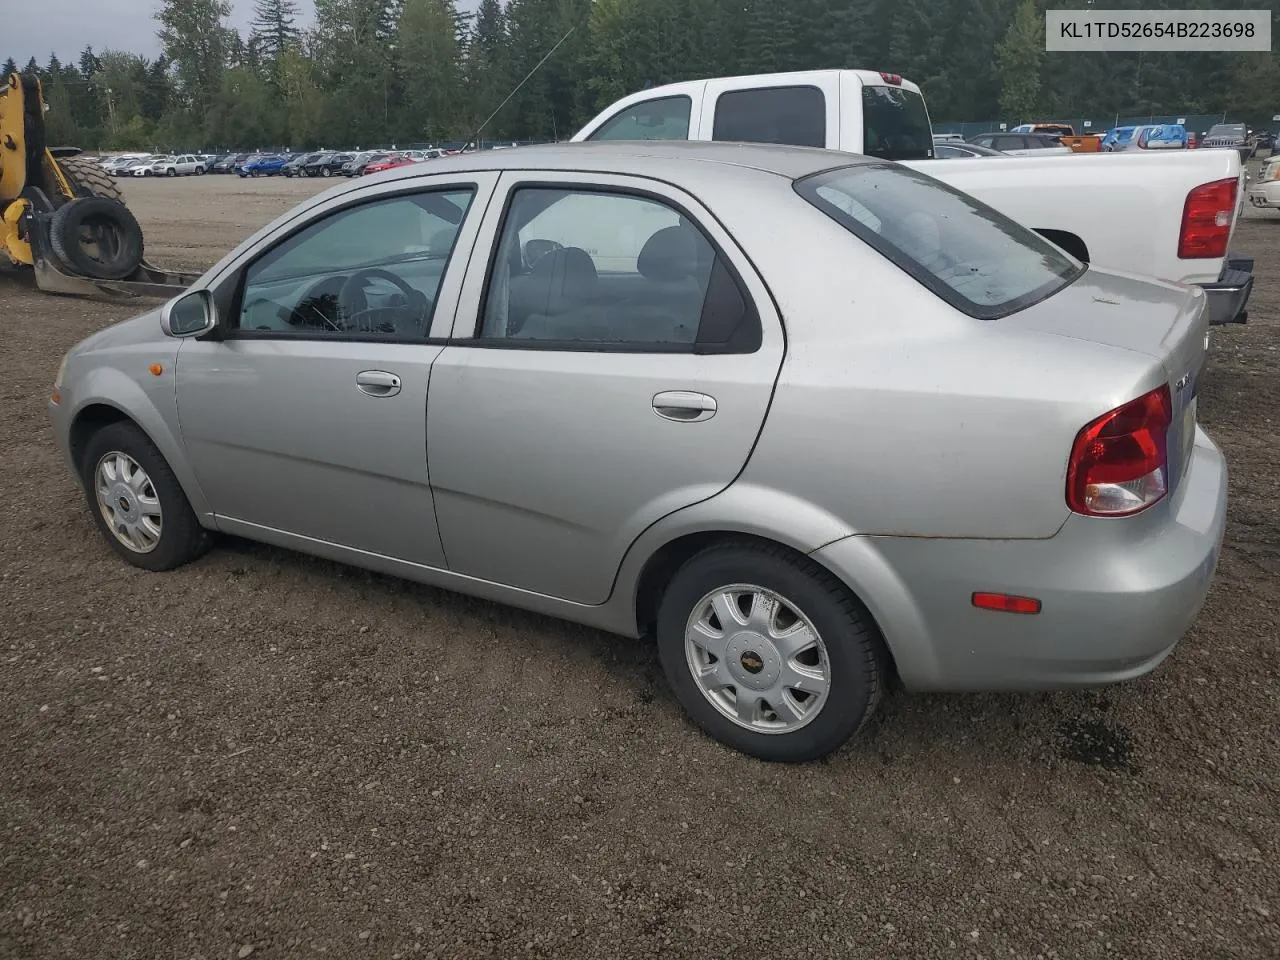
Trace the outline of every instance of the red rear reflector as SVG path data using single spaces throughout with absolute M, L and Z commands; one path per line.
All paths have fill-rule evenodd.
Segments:
M 1161 499 L 1167 491 L 1168 469 L 1167 436 L 1172 420 L 1171 394 L 1166 384 L 1094 420 L 1078 433 L 1069 460 L 1067 480 L 1067 503 L 1071 510 L 1089 516 L 1119 516 L 1137 513 Z
M 901 85 L 902 81 L 901 75 L 881 71 L 880 75 L 887 84 L 897 85 Z
M 1185 201 L 1178 246 L 1178 257 L 1184 259 L 1225 257 L 1237 199 L 1238 179 L 1228 178 L 1199 185 L 1189 192 Z
M 975 592 L 972 596 L 972 602 L 974 606 L 983 609 L 1022 614 L 1038 614 L 1041 609 L 1041 603 L 1038 599 L 991 592 Z

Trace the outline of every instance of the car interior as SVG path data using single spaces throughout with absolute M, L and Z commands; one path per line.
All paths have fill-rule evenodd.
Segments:
M 482 336 L 549 341 L 644 343 L 691 343 L 695 341 L 717 253 L 701 231 L 686 217 L 660 204 L 614 197 L 631 205 L 598 206 L 617 216 L 602 218 L 617 229 L 606 231 L 578 216 L 552 217 L 558 204 L 584 200 L 584 195 L 555 190 L 529 190 L 520 192 L 509 216 L 491 281 Z
M 400 196 L 338 213 L 293 235 L 250 266 L 246 272 L 239 326 L 240 330 L 283 333 L 380 334 L 392 339 L 426 338 L 444 269 L 472 194 L 459 192 Z M 356 261 L 356 253 L 367 254 Z

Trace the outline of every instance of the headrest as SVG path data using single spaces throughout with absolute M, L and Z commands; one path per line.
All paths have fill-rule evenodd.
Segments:
M 706 242 L 695 228 L 683 224 L 661 229 L 651 236 L 642 249 L 637 260 L 637 271 L 647 279 L 670 282 L 697 276 L 703 247 L 707 246 Z
M 535 292 L 529 300 L 535 311 L 554 315 L 593 299 L 596 293 L 598 276 L 593 260 L 583 249 L 574 247 L 567 247 L 554 250 L 539 259 L 528 276 L 529 284 Z
M 447 256 L 451 251 L 458 228 L 455 225 L 437 230 L 430 238 L 428 245 L 428 254 L 434 256 Z

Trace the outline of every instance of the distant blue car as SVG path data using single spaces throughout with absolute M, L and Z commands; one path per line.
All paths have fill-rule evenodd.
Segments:
M 280 174 L 288 161 L 286 157 L 278 155 L 274 155 L 254 159 L 244 164 L 240 169 L 239 173 L 240 177 L 257 176 L 272 176 Z

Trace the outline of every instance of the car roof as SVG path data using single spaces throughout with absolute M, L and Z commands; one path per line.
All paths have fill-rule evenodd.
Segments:
M 499 151 L 483 151 L 442 158 L 432 163 L 429 168 L 403 167 L 377 175 L 388 179 L 407 178 L 440 173 L 506 169 L 576 171 L 595 173 L 639 173 L 661 177 L 664 172 L 674 175 L 680 170 L 705 169 L 706 164 L 722 165 L 726 174 L 734 168 L 745 168 L 795 179 L 839 166 L 876 163 L 876 158 L 826 149 L 783 145 L 696 141 L 655 140 L 651 141 L 593 141 L 523 146 Z

